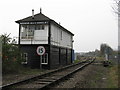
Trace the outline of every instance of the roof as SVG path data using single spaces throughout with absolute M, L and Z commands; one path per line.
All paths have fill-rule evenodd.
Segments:
M 39 14 L 35 14 L 34 17 L 34 18 L 31 16 L 25 18 L 20 20 L 16 21 L 16 23 L 25 22 L 40 21 L 47 21 L 52 20 L 43 14 L 41 13 L 37 13 Z
M 73 35 L 75 35 L 69 31 L 59 24 L 53 20 L 46 16 L 40 12 L 40 13 L 34 15 L 34 19 L 32 16 L 26 17 L 26 18 L 15 21 L 16 23 L 27 22 L 33 22 L 46 21 L 50 21 L 57 25 L 59 27 L 63 29 L 69 33 Z

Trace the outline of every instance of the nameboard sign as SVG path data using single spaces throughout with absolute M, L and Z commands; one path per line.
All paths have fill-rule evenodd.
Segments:
M 48 22 L 22 22 L 19 24 L 48 24 Z

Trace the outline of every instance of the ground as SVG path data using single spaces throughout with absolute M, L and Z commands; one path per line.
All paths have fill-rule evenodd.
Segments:
M 23 71 L 23 69 L 18 73 L 16 73 L 6 74 L 2 76 L 2 84 L 5 85 L 11 83 L 13 83 L 17 81 L 23 80 L 27 78 L 33 77 L 41 74 L 45 74 L 44 73 L 52 71 L 53 70 L 46 70 L 42 69 L 44 70 L 37 69 L 33 69 L 27 68 L 25 69 Z
M 105 67 L 101 64 L 92 64 L 87 67 L 83 69 L 83 70 L 76 73 L 72 76 L 64 81 L 52 87 L 53 88 L 118 88 L 118 76 L 117 69 L 118 69 L 117 65 L 112 65 L 108 67 Z M 26 72 L 22 72 L 21 74 L 14 74 L 4 75 L 3 78 L 3 84 L 7 84 L 13 82 L 27 78 L 37 75 L 42 74 L 46 72 L 50 72 L 49 71 L 43 70 L 42 71 L 38 69 L 32 69 L 34 70 L 30 70 Z
M 57 85 L 53 88 L 98 88 L 98 87 L 102 88 L 106 87 L 105 83 L 106 85 L 106 80 L 107 78 L 104 74 L 104 72 L 108 72 L 106 68 L 102 67 L 101 69 L 101 65 L 90 65 L 87 67 L 83 69 L 85 70 L 81 71 L 80 71 L 75 74 L 69 79 L 62 83 L 62 82 L 58 85 Z
M 82 71 L 80 71 L 75 74 L 70 78 L 64 82 L 59 83 L 59 85 L 55 85 L 55 86 L 51 88 L 118 88 L 118 81 L 117 83 L 118 79 L 116 75 L 115 77 L 115 72 L 112 76 L 109 74 L 113 73 L 109 71 L 113 71 L 111 70 L 116 67 L 112 66 L 114 67 L 105 67 L 101 64 L 93 64 L 91 65 L 90 65 L 87 67 Z

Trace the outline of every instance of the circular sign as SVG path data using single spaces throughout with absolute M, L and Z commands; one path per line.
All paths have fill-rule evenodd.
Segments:
M 37 54 L 39 55 L 43 55 L 45 52 L 45 48 L 42 46 L 38 46 L 37 49 Z

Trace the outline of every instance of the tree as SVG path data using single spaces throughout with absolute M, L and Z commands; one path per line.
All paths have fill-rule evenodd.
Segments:
M 106 53 L 107 54 L 112 55 L 113 51 L 113 50 L 109 45 L 105 44 L 101 44 L 100 47 L 100 52 L 103 57 Z
M 112 0 L 115 2 L 112 8 L 115 13 L 120 15 L 120 9 L 119 8 L 120 4 L 120 0 Z

